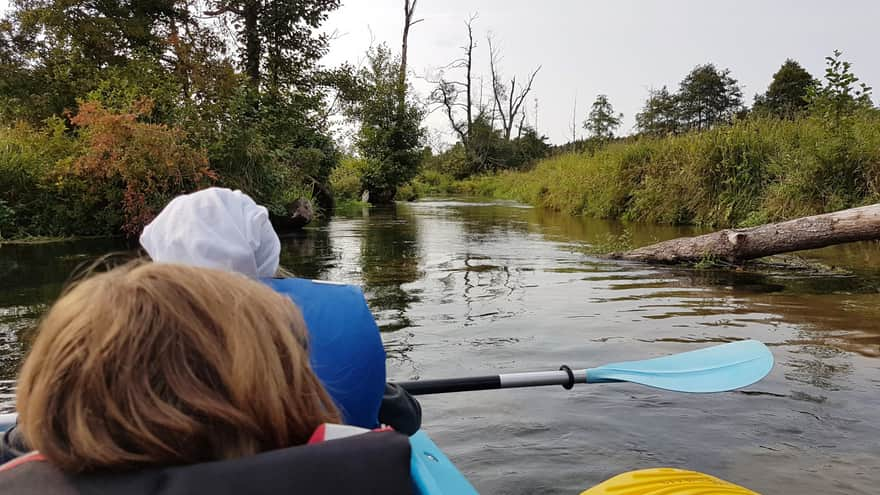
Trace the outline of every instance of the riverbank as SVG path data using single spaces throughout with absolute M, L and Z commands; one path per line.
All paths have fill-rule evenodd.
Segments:
M 665 137 L 642 137 L 615 143 L 593 153 L 564 153 L 539 161 L 529 171 L 500 173 L 456 181 L 432 171 L 425 172 L 413 183 L 422 194 L 462 193 L 502 199 L 511 199 L 569 214 L 639 222 L 716 227 L 747 226 L 842 209 L 880 201 L 880 116 L 872 111 L 862 113 L 835 127 L 817 118 L 786 120 L 770 118 L 751 118 L 703 132 Z
M 121 240 L 124 236 L 101 235 L 96 236 L 30 236 L 7 239 L 0 237 L 0 246 L 7 245 L 32 245 L 82 241 L 107 239 L 108 240 Z

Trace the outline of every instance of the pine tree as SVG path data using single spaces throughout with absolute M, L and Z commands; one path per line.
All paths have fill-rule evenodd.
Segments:
M 613 139 L 614 131 L 621 125 L 621 121 L 623 117 L 622 113 L 615 114 L 613 107 L 609 101 L 607 95 L 599 94 L 593 104 L 591 110 L 583 126 L 590 134 L 591 138 L 604 139 Z

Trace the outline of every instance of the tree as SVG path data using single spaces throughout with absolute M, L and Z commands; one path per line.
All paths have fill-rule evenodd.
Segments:
M 494 103 L 494 109 L 497 118 L 500 118 L 505 139 L 510 140 L 513 127 L 519 113 L 524 118 L 525 111 L 522 105 L 531 90 L 535 76 L 541 69 L 540 65 L 530 74 L 525 83 L 518 90 L 516 76 L 512 77 L 509 84 L 509 89 L 503 81 L 497 67 L 501 54 L 495 50 L 491 36 L 487 37 L 490 54 L 490 69 Z
M 0 116 L 11 119 L 25 119 L 35 123 L 53 115 L 60 115 L 67 110 L 75 110 L 78 97 L 95 89 L 104 71 L 128 67 L 131 59 L 150 60 L 163 71 L 172 70 L 179 61 L 178 53 L 172 46 L 192 45 L 193 40 L 183 34 L 197 30 L 196 23 L 184 0 L 134 0 L 126 2 L 96 2 L 92 0 L 14 0 L 7 15 L 0 24 Z
M 384 44 L 370 49 L 367 56 L 368 66 L 361 70 L 354 87 L 355 93 L 349 96 L 349 114 L 359 120 L 361 125 L 356 138 L 356 146 L 367 162 L 362 178 L 362 186 L 374 203 L 389 203 L 394 200 L 398 187 L 416 176 L 423 156 L 422 149 L 425 133 L 421 125 L 424 115 L 423 109 L 412 100 L 410 88 L 406 81 L 406 66 L 409 32 L 411 27 L 422 20 L 413 20 L 417 0 L 404 0 L 404 25 L 400 56 L 396 58 Z
M 731 77 L 729 69 L 720 70 L 710 63 L 695 67 L 680 84 L 680 88 L 677 98 L 680 122 L 688 130 L 699 130 L 708 129 L 720 123 L 730 122 L 734 116 L 742 107 L 742 92 L 735 79 Z
M 313 196 L 325 208 L 332 206 L 332 199 L 326 187 L 330 172 L 338 160 L 336 147 L 328 135 L 325 97 L 328 83 L 334 82 L 334 75 L 320 69 L 318 61 L 327 51 L 330 35 L 317 31 L 329 13 L 339 7 L 339 0 L 211 0 L 206 15 L 218 19 L 231 28 L 233 42 L 239 55 L 237 62 L 243 71 L 244 83 L 235 87 L 227 109 L 218 116 L 220 133 L 216 137 L 218 143 L 212 147 L 211 161 L 217 170 L 228 172 L 276 214 L 285 214 L 289 204 L 300 194 Z
M 643 133 L 655 135 L 665 135 L 677 133 L 679 129 L 678 118 L 678 104 L 676 95 L 670 93 L 665 85 L 660 90 L 651 90 L 642 111 L 636 115 L 636 125 L 639 131 Z
M 368 64 L 360 73 L 362 97 L 350 103 L 349 114 L 361 123 L 356 139 L 357 150 L 369 161 L 361 181 L 363 188 L 369 191 L 371 202 L 386 203 L 393 201 L 398 187 L 412 179 L 416 174 L 421 161 L 424 130 L 421 125 L 425 113 L 408 95 L 401 108 L 399 100 L 400 58 L 394 56 L 386 45 L 381 45 L 368 52 Z
M 413 17 L 417 2 L 417 0 L 404 0 L 404 27 L 402 36 L 401 53 L 398 88 L 398 104 L 401 111 L 403 111 L 406 103 L 407 86 L 406 79 L 408 47 L 408 37 L 410 28 L 414 25 L 424 20 L 422 19 L 413 20 Z
M 622 113 L 615 114 L 612 106 L 608 99 L 607 95 L 599 94 L 593 104 L 591 110 L 587 118 L 582 126 L 589 132 L 591 137 L 601 140 L 612 139 L 614 132 L 620 125 L 623 117 Z
M 272 90 L 285 86 L 292 86 L 302 91 L 311 89 L 314 79 L 312 75 L 318 61 L 326 52 L 330 36 L 326 33 L 316 34 L 316 30 L 326 19 L 329 13 L 339 7 L 340 0 L 213 0 L 214 9 L 205 13 L 209 16 L 221 18 L 233 27 L 235 40 L 239 47 L 241 65 L 255 88 L 264 85 Z
M 754 109 L 759 112 L 765 112 L 781 118 L 793 118 L 807 108 L 808 104 L 807 98 L 811 90 L 817 83 L 810 73 L 805 70 L 799 63 L 788 58 L 775 74 L 766 92 L 755 97 Z
M 511 141 L 514 148 L 514 157 L 509 164 L 509 168 L 520 168 L 547 156 L 550 150 L 550 146 L 547 142 L 547 137 L 538 133 L 533 127 L 525 126 L 519 136 Z
M 157 56 L 161 55 L 167 46 L 165 39 L 179 29 L 184 29 L 195 22 L 188 8 L 188 3 L 181 0 L 133 0 L 122 2 L 104 2 L 92 0 L 13 0 L 13 17 L 21 29 L 20 33 L 32 37 L 45 39 L 49 44 L 43 48 L 77 51 L 96 66 L 117 65 L 124 64 L 127 58 L 137 51 L 147 51 Z
M 478 16 L 474 13 L 465 23 L 467 29 L 468 43 L 463 48 L 464 56 L 455 60 L 440 70 L 439 76 L 433 83 L 437 85 L 431 92 L 429 100 L 443 109 L 453 130 L 459 138 L 466 151 L 469 151 L 469 138 L 471 134 L 474 120 L 473 107 L 473 83 L 472 72 L 473 52 L 476 45 L 473 36 L 473 23 Z M 464 70 L 464 81 L 449 78 L 447 74 L 448 70 Z M 465 115 L 463 121 L 459 115 L 463 109 Z M 460 101 L 463 97 L 464 101 Z
M 826 69 L 824 77 L 824 81 L 811 88 L 808 96 L 811 112 L 821 118 L 835 129 L 839 129 L 843 123 L 859 109 L 872 107 L 871 94 L 872 88 L 863 83 L 859 83 L 859 78 L 852 73 L 850 62 L 841 60 L 842 51 L 835 50 L 832 56 L 826 57 Z

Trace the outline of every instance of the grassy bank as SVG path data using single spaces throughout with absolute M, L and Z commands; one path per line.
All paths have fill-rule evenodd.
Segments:
M 793 121 L 768 118 L 752 118 L 704 132 L 660 138 L 645 137 L 613 144 L 595 153 L 566 153 L 540 161 L 531 170 L 476 177 L 452 184 L 441 178 L 432 178 L 438 189 L 521 201 L 570 214 L 666 224 L 691 224 L 722 227 L 752 225 L 782 219 L 835 210 L 880 201 L 880 115 L 874 110 L 862 112 L 835 128 L 817 118 L 805 118 Z M 422 192 L 434 192 L 427 186 Z

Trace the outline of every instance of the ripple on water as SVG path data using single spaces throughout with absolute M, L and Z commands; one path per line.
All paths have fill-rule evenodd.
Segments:
M 762 272 L 686 269 L 613 262 L 583 254 L 583 247 L 623 232 L 620 224 L 573 217 L 507 203 L 449 199 L 353 211 L 283 239 L 282 265 L 301 276 L 360 284 L 383 331 L 390 378 L 405 379 L 493 374 L 497 372 L 556 369 L 562 362 L 576 368 L 653 357 L 746 338 L 756 338 L 770 344 L 777 364 L 767 379 L 736 393 L 690 395 L 658 391 L 628 384 L 589 385 L 565 391 L 560 386 L 421 397 L 426 430 L 484 494 L 576 493 L 622 471 L 661 465 L 706 471 L 765 493 L 871 494 L 880 482 L 880 455 L 876 440 L 876 411 L 880 410 L 880 303 L 880 264 L 857 268 L 858 260 L 880 260 L 880 245 L 857 245 L 819 255 L 840 265 L 843 258 L 853 265 L 851 273 L 823 275 L 777 269 Z M 11 379 L 21 354 L 19 325 L 30 325 L 39 311 L 29 312 L 25 305 L 49 302 L 72 267 L 51 260 L 64 255 L 97 254 L 106 249 L 72 247 L 34 254 L 4 249 L 0 251 L 0 266 L 9 268 L 0 285 L 0 347 L 4 378 Z M 630 226 L 635 243 L 689 234 L 687 230 L 651 226 Z M 0 381 L 0 411 L 12 409 L 14 383 Z

